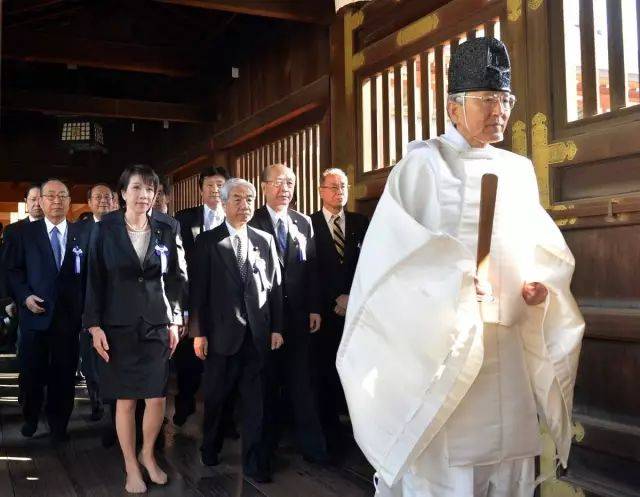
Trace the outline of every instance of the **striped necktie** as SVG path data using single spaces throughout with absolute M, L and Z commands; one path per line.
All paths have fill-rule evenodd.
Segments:
M 247 267 L 243 244 L 240 236 L 236 234 L 235 236 L 236 242 L 236 259 L 240 273 L 242 281 L 246 280 L 247 271 Z
M 335 247 L 340 259 L 340 263 L 342 263 L 344 259 L 345 244 L 345 240 L 343 231 L 340 225 L 340 215 L 333 216 L 333 226 L 332 233 Z

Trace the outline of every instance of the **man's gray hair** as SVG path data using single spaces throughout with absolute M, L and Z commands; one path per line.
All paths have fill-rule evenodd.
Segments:
M 68 185 L 63 181 L 57 178 L 49 178 L 42 182 L 42 183 L 40 187 L 41 192 L 43 191 L 46 185 L 53 182 L 57 182 L 63 185 L 65 188 L 68 194 L 70 194 L 70 191 Z M 31 189 L 34 187 L 30 188 Z
M 322 185 L 324 185 L 326 177 L 332 175 L 340 176 L 345 182 L 346 183 L 348 183 L 348 178 L 345 172 L 342 170 L 338 168 L 328 168 L 322 172 Z
M 459 92 L 457 93 L 452 93 L 448 94 L 448 98 L 447 98 L 449 102 L 458 103 L 463 103 L 463 100 L 466 94 L 465 92 Z
M 250 182 L 241 178 L 232 178 L 227 180 L 220 190 L 220 195 L 222 202 L 226 203 L 232 190 L 237 187 L 243 187 L 248 188 L 255 198 L 257 195 L 254 185 Z

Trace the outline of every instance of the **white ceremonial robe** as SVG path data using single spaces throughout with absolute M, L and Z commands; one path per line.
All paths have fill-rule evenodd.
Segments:
M 530 160 L 494 147 L 473 150 L 453 127 L 443 137 L 410 144 L 407 156 L 392 171 L 365 238 L 351 291 L 344 333 L 338 353 L 337 363 L 357 441 L 384 485 L 400 496 L 428 495 L 428 466 L 446 466 L 455 471 L 495 467 L 494 473 L 518 480 L 532 472 L 527 461 L 540 452 L 537 415 L 544 419 L 556 443 L 559 459 L 566 466 L 571 440 L 571 416 L 573 392 L 584 323 L 569 289 L 575 262 L 559 230 L 540 205 L 534 172 Z M 489 278 L 495 299 L 491 304 L 477 304 L 474 280 L 481 176 L 491 172 L 499 177 L 490 262 Z M 539 306 L 526 306 L 521 295 L 523 283 L 539 281 L 549 289 L 549 298 Z M 464 497 L 472 493 L 450 494 Z

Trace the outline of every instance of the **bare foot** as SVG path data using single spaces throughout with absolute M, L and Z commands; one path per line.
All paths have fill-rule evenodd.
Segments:
M 146 454 L 142 451 L 138 454 L 138 460 L 141 465 L 147 470 L 150 479 L 153 483 L 161 485 L 165 485 L 168 480 L 167 474 L 159 467 L 155 459 L 153 452 Z
M 125 484 L 125 488 L 126 492 L 135 494 L 147 492 L 147 487 L 144 481 L 139 467 L 127 469 L 126 481 Z

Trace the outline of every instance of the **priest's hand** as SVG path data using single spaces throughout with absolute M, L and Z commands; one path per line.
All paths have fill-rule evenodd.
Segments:
M 194 350 L 195 354 L 199 359 L 204 360 L 206 359 L 208 352 L 208 341 L 207 337 L 200 336 L 202 337 L 194 337 Z
M 548 293 L 548 289 L 541 283 L 537 282 L 533 282 L 531 283 L 524 283 L 522 291 L 522 296 L 525 301 L 526 305 L 537 305 L 543 303 L 547 297 Z

